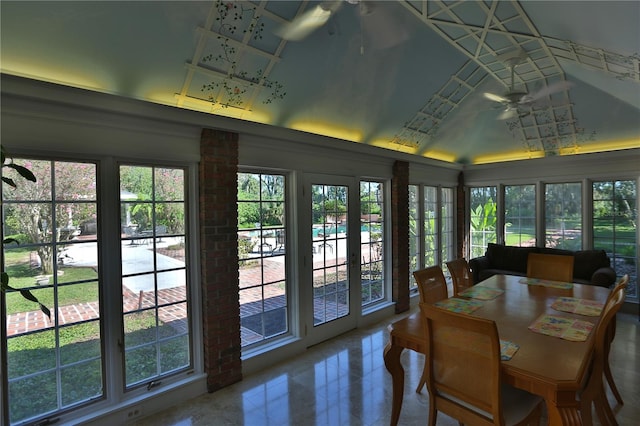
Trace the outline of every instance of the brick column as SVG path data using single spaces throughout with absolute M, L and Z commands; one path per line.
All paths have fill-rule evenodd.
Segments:
M 400 161 L 395 161 L 393 168 L 393 173 L 391 193 L 391 215 L 392 237 L 392 295 L 393 299 L 396 303 L 394 312 L 399 313 L 407 311 L 410 307 L 409 286 L 409 192 L 408 188 L 409 180 L 409 163 Z
M 236 382 L 242 380 L 238 261 L 237 242 L 237 182 L 238 160 L 238 134 L 204 128 L 201 135 L 201 160 L 199 166 L 199 203 L 202 295 L 204 354 L 204 364 L 207 375 L 207 390 L 212 392 Z

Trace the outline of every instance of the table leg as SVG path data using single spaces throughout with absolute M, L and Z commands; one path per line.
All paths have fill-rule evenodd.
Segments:
M 390 422 L 391 426 L 397 425 L 403 400 L 404 380 L 404 370 L 400 361 L 400 357 L 404 347 L 394 345 L 391 340 L 386 346 L 384 350 L 384 359 L 385 365 L 392 377 L 393 389 L 392 409 Z

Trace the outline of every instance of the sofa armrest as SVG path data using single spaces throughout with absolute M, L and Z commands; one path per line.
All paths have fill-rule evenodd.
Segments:
M 593 274 L 591 278 L 591 284 L 594 285 L 609 288 L 615 283 L 616 279 L 616 274 L 614 269 L 610 267 L 603 267 L 596 270 Z
M 481 270 L 488 269 L 490 266 L 489 260 L 487 256 L 483 256 L 475 258 L 469 260 L 469 265 L 473 279 L 474 284 L 480 282 L 479 273 Z

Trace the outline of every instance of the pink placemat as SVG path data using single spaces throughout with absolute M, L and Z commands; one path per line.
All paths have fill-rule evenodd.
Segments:
M 449 298 L 435 303 L 434 306 L 435 306 L 454 312 L 465 313 L 469 314 L 480 308 L 483 304 L 479 301 L 473 300 L 454 298 Z
M 524 284 L 556 288 L 565 289 L 570 289 L 574 287 L 572 283 L 557 281 L 541 279 L 533 278 L 520 278 L 519 282 Z
M 587 316 L 599 316 L 603 308 L 604 304 L 598 301 L 568 297 L 559 297 L 552 303 L 551 307 L 558 311 L 567 312 Z
M 556 315 L 543 314 L 528 327 L 531 331 L 542 334 L 560 338 L 571 341 L 585 341 L 589 335 L 594 325 L 590 322 L 565 317 Z
M 459 293 L 458 292 L 458 296 L 466 297 L 474 299 L 483 300 L 490 300 L 495 298 L 504 293 L 504 290 L 480 286 L 473 286 Z

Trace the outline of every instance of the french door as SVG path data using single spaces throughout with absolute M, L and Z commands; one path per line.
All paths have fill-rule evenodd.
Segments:
M 301 216 L 301 247 L 306 247 L 303 257 L 301 272 L 301 311 L 306 339 L 310 346 L 356 327 L 357 318 L 360 313 L 360 292 L 358 252 L 360 236 L 359 225 L 358 183 L 356 179 L 348 177 L 317 175 L 307 175 L 303 187 L 302 199 L 305 207 Z

